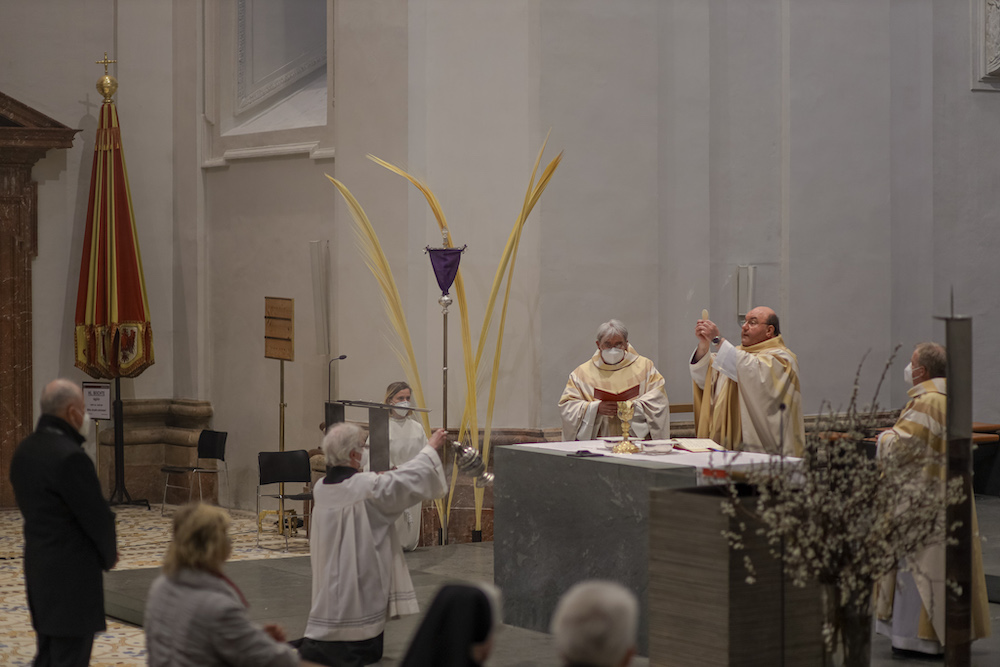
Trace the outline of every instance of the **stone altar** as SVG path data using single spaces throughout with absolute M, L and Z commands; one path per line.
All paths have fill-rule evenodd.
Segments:
M 639 652 L 648 654 L 648 603 L 649 489 L 690 487 L 696 485 L 696 467 L 675 463 L 605 456 L 581 458 L 537 445 L 498 446 L 494 455 L 494 579 L 504 596 L 504 623 L 547 632 L 551 615 L 560 596 L 574 583 L 591 577 L 618 581 L 638 594 L 640 603 Z M 599 452 L 602 442 L 577 442 L 572 448 Z

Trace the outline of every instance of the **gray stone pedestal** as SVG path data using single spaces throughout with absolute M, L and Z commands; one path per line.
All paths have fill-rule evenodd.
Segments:
M 617 581 L 634 591 L 640 600 L 639 651 L 646 656 L 648 647 L 648 558 L 649 494 L 651 487 L 677 488 L 695 486 L 695 468 L 665 463 L 607 457 L 579 458 L 522 445 L 497 448 L 494 461 L 494 578 L 504 597 L 504 621 L 508 624 L 547 632 L 551 616 L 559 598 L 572 584 L 592 577 Z M 581 443 L 581 447 L 593 447 L 593 443 Z

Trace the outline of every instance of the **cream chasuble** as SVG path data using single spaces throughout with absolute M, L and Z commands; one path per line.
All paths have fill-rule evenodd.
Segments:
M 877 583 L 875 601 L 878 632 L 892 637 L 893 647 L 935 653 L 941 651 L 945 635 L 945 547 L 943 534 L 939 544 L 931 545 L 909 558 L 909 572 L 890 572 Z M 910 388 L 907 393 L 911 398 L 893 428 L 879 436 L 878 452 L 880 457 L 904 452 L 911 447 L 928 447 L 940 454 L 947 455 L 946 411 L 947 407 L 945 378 L 935 378 Z M 990 636 L 990 619 L 977 516 L 974 497 L 972 503 L 972 640 Z M 947 472 L 944 466 L 928 466 L 924 474 L 946 480 Z M 911 586 L 896 586 L 899 578 L 907 580 Z M 942 513 L 946 509 L 942 497 Z
M 696 430 L 698 438 L 710 438 L 729 449 L 739 449 L 741 444 L 746 451 L 778 454 L 783 446 L 785 455 L 800 456 L 803 450 L 805 433 L 796 356 L 784 345 L 782 335 L 745 348 L 733 346 L 725 340 L 717 353 L 704 355 L 699 361 L 689 364 L 693 382 Z M 785 407 L 783 415 L 780 407 L 783 403 Z
M 630 401 L 634 409 L 634 417 L 631 423 L 630 436 L 639 439 L 669 439 L 669 406 L 664 379 L 650 360 L 637 354 L 630 344 L 626 354 L 619 364 L 608 364 L 603 361 L 599 351 L 588 361 L 576 368 L 570 375 L 559 405 L 562 418 L 563 436 L 566 441 L 589 440 L 604 436 L 622 436 L 620 420 L 596 413 L 601 401 L 595 397 L 595 389 L 618 395 L 638 386 L 638 395 Z

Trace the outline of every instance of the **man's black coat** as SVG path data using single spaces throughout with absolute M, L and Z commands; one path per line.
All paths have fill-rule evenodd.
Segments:
M 39 634 L 58 636 L 85 636 L 105 629 L 102 571 L 112 568 L 116 560 L 115 516 L 102 495 L 95 467 L 81 446 L 84 439 L 69 423 L 51 415 L 42 415 L 34 432 L 20 443 L 12 458 L 10 476 L 17 503 L 23 516 L 25 542 L 24 565 L 28 600 L 34 627 Z

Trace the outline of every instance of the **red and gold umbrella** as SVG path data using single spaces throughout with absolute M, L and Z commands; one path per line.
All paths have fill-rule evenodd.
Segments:
M 148 303 L 116 107 L 111 98 L 117 90 L 117 81 L 107 73 L 107 65 L 115 61 L 104 58 L 105 73 L 96 86 L 104 97 L 96 137 L 75 320 L 75 365 L 95 378 L 113 378 L 116 382 L 116 399 L 114 403 L 115 440 L 115 487 L 111 497 L 112 503 L 148 503 L 131 499 L 124 485 L 124 441 L 120 378 L 137 376 L 155 362 Z
M 116 108 L 112 100 L 117 84 L 106 72 L 97 86 L 104 96 L 96 138 L 75 321 L 76 366 L 96 378 L 135 377 L 155 362 L 148 303 Z

